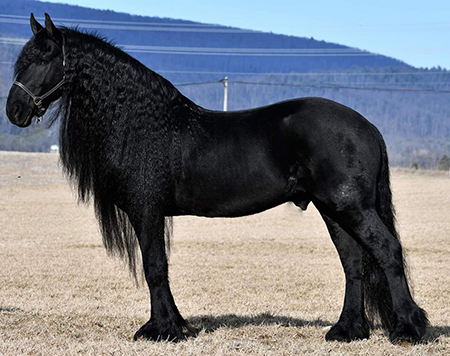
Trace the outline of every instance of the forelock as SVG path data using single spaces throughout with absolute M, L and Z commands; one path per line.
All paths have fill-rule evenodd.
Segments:
M 41 31 L 36 35 L 31 38 L 24 46 L 20 53 L 16 62 L 14 66 L 14 75 L 15 77 L 23 70 L 27 68 L 30 64 L 38 62 L 42 60 L 42 57 L 46 50 L 47 46 L 48 37 L 45 31 Z

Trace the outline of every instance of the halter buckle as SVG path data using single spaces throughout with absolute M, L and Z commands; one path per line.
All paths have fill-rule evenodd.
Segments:
M 39 108 L 42 106 L 42 101 L 41 97 L 37 97 L 33 98 L 33 101 L 35 105 Z

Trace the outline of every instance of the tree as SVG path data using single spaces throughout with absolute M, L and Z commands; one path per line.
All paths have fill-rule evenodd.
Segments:
M 450 171 L 450 158 L 446 155 L 444 155 L 441 159 L 438 166 L 438 170 L 446 171 Z

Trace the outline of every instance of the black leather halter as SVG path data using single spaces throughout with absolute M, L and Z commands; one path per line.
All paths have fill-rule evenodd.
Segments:
M 43 104 L 43 100 L 52 94 L 57 90 L 64 84 L 66 83 L 65 78 L 65 74 L 63 74 L 61 81 L 57 83 L 54 87 L 45 93 L 41 95 L 36 95 L 22 83 L 16 80 L 13 84 L 21 88 L 32 98 L 34 103 L 38 109 L 37 116 L 40 117 L 44 115 L 45 111 L 46 110 L 42 110 Z M 63 43 L 61 48 L 63 57 L 63 72 L 65 65 L 65 46 L 64 35 L 63 37 Z M 39 123 L 42 120 L 38 120 Z

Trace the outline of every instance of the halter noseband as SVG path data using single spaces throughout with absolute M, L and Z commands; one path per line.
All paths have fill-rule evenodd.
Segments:
M 40 117 L 44 115 L 43 111 L 41 110 L 43 106 L 43 100 L 52 94 L 62 86 L 62 85 L 66 83 L 64 71 L 65 65 L 65 48 L 64 46 L 65 42 L 65 38 L 62 34 L 63 41 L 61 49 L 63 57 L 63 76 L 60 82 L 58 83 L 51 89 L 47 92 L 43 94 L 38 96 L 36 95 L 22 83 L 16 80 L 13 84 L 19 87 L 25 91 L 32 99 L 38 110 L 37 116 Z M 41 119 L 39 117 L 38 122 L 41 122 Z

